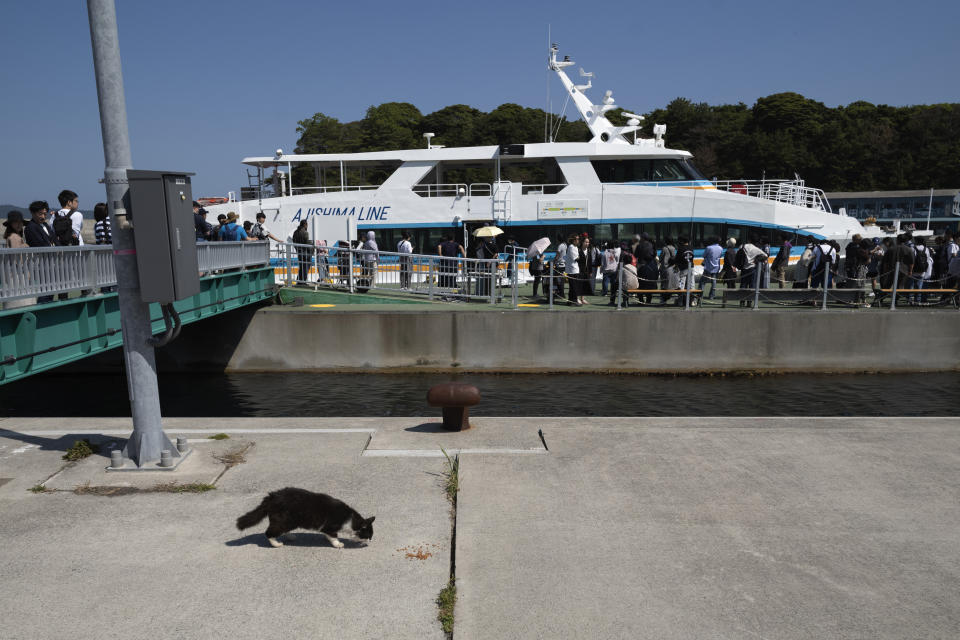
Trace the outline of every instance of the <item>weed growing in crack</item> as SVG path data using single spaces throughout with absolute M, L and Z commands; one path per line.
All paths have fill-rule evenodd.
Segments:
M 76 440 L 61 458 L 70 462 L 81 460 L 89 456 L 99 452 L 99 445 L 93 445 L 86 439 Z
M 218 433 L 208 437 L 208 439 L 217 440 L 223 440 L 231 438 L 228 434 L 224 433 Z
M 454 626 L 454 610 L 456 599 L 456 591 L 455 578 L 451 576 L 447 585 L 439 593 L 436 602 L 439 609 L 437 617 L 441 624 L 444 632 L 448 634 L 452 634 Z
M 447 469 L 443 472 L 446 479 L 445 484 L 445 490 L 449 501 L 455 505 L 460 482 L 459 475 L 459 455 L 452 457 L 441 447 L 440 449 L 446 458 Z

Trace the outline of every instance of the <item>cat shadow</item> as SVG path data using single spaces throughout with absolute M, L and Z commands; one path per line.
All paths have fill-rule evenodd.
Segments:
M 294 535 L 294 540 L 282 535 L 280 539 L 286 546 L 303 547 L 323 547 L 334 548 L 324 534 L 303 532 L 298 531 Z M 224 542 L 226 546 L 235 547 L 251 545 L 263 548 L 273 548 L 268 542 L 266 536 L 262 533 L 255 533 L 246 535 L 236 539 Z M 345 538 L 339 538 L 345 549 L 357 549 L 367 547 L 366 542 Z
M 432 422 L 430 423 L 424 423 L 403 429 L 408 432 L 427 433 L 444 433 L 448 434 L 453 432 L 445 428 L 441 422 Z

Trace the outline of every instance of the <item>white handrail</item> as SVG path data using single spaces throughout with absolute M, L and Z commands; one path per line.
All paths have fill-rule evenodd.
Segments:
M 0 301 L 4 301 L 110 287 L 117 285 L 112 245 L 86 245 L 69 247 L 45 247 L 14 249 L 0 249 Z M 201 273 L 269 264 L 269 242 L 197 242 L 198 268 Z

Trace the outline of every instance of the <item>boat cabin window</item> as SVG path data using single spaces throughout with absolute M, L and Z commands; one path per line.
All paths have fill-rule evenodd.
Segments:
M 342 177 L 340 162 L 308 163 L 294 164 L 293 172 L 292 194 L 297 195 L 321 192 L 335 192 L 343 190 L 359 190 L 376 188 L 388 179 L 402 163 L 398 161 L 380 161 L 382 162 L 344 163 Z
M 661 182 L 692 180 L 704 180 L 703 176 L 688 159 L 616 159 L 614 160 L 591 160 L 601 182 L 606 183 Z

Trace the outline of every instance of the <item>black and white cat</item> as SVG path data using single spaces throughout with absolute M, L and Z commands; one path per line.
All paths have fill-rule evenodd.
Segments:
M 237 518 L 237 528 L 242 530 L 253 526 L 265 518 L 269 516 L 269 525 L 265 533 L 270 545 L 274 547 L 280 547 L 284 544 L 276 539 L 280 536 L 298 528 L 317 530 L 326 535 L 332 546 L 340 549 L 345 545 L 337 539 L 338 532 L 349 523 L 356 537 L 367 540 L 371 539 L 373 534 L 372 524 L 376 517 L 364 518 L 356 511 L 343 502 L 328 495 L 289 487 L 269 493 L 257 508 Z

